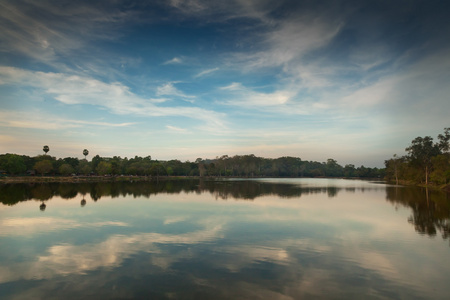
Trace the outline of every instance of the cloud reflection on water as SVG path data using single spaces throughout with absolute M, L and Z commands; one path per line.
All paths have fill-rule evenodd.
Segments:
M 222 237 L 220 233 L 222 226 L 217 224 L 215 227 L 185 234 L 173 235 L 154 233 L 140 233 L 129 236 L 121 235 L 113 235 L 103 242 L 97 243 L 90 243 L 81 245 L 61 244 L 54 245 L 47 249 L 47 255 L 37 255 L 37 261 L 29 263 L 21 263 L 8 267 L 0 267 L 0 282 L 7 282 L 12 280 L 25 279 L 50 279 L 57 275 L 78 274 L 82 274 L 100 268 L 115 268 L 122 264 L 123 260 L 134 254 L 142 251 L 150 253 L 160 253 L 161 251 L 158 244 L 195 244 L 207 242 Z
M 83 209 L 58 205 L 58 200 L 49 200 L 49 205 L 54 204 L 53 217 L 21 217 L 0 219 L 0 224 L 10 228 L 3 238 L 19 239 L 26 235 L 33 235 L 41 230 L 51 233 L 66 231 L 68 235 L 83 236 L 73 242 L 60 242 L 47 237 L 43 250 L 35 249 L 22 259 L 11 253 L 12 260 L 5 261 L 0 268 L 0 283 L 15 282 L 22 280 L 42 280 L 41 289 L 55 281 L 72 285 L 76 282 L 84 282 L 86 288 L 103 287 L 130 277 L 135 281 L 116 291 L 133 298 L 135 289 L 151 288 L 141 283 L 140 278 L 152 278 L 153 282 L 166 278 L 166 287 L 174 298 L 182 296 L 175 287 L 188 286 L 194 291 L 214 294 L 218 298 L 236 298 L 287 299 L 331 295 L 355 297 L 363 294 L 378 298 L 421 296 L 431 294 L 444 298 L 446 292 L 443 274 L 449 274 L 448 245 L 439 241 L 430 241 L 415 233 L 406 221 L 410 212 L 406 206 L 395 209 L 385 202 L 385 189 L 378 188 L 348 191 L 343 188 L 337 197 L 330 198 L 326 192 L 305 194 L 301 197 L 284 198 L 270 193 L 259 196 L 255 201 L 215 201 L 215 193 L 160 193 L 149 198 L 125 196 L 114 200 L 104 197 L 98 202 Z M 82 221 L 83 214 L 89 215 L 90 222 Z M 86 230 L 94 229 L 99 231 L 89 236 Z M 24 234 L 18 236 L 12 233 L 23 229 Z M 104 290 L 107 298 L 117 295 Z M 24 242 L 24 247 L 33 247 Z M 120 228 L 130 230 L 123 233 Z M 416 272 L 418 266 L 423 272 Z M 395 293 L 400 287 L 401 294 Z M 87 276 L 91 282 L 83 280 Z
M 74 229 L 84 227 L 118 226 L 125 227 L 130 225 L 128 223 L 115 221 L 93 222 L 84 223 L 74 220 L 50 217 L 33 217 L 31 218 L 7 218 L 3 220 L 0 220 L 0 226 L 2 229 L 0 232 L 0 236 L 30 236 L 38 233 L 59 231 L 62 230 Z

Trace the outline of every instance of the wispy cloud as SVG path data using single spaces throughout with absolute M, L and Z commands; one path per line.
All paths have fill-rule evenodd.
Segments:
M 125 127 L 133 125 L 137 123 L 113 123 L 98 121 L 90 121 L 76 120 L 64 118 L 37 110 L 27 111 L 5 111 L 0 111 L 0 126 L 5 127 L 26 128 L 33 129 L 56 130 L 84 127 L 87 126 L 116 127 Z
M 32 263 L 27 265 L 26 268 L 21 268 L 20 272 L 14 272 L 13 269 L 17 269 L 18 265 L 14 263 L 6 267 L 2 267 L 0 274 L 0 283 L 21 279 L 49 279 L 62 274 L 82 274 L 86 272 L 106 267 L 119 267 L 125 259 L 136 253 L 143 251 L 157 253 L 161 252 L 159 245 L 164 244 L 194 244 L 212 241 L 219 239 L 223 233 L 222 224 L 215 224 L 206 229 L 202 229 L 198 231 L 181 234 L 140 233 L 132 235 L 113 235 L 100 243 L 79 245 L 65 244 L 51 246 L 48 250 L 48 255 L 41 255 Z M 69 222 L 61 222 L 60 229 L 74 226 Z M 104 226 L 125 226 L 121 224 L 108 224 L 108 222 Z
M 78 222 L 74 220 L 51 217 L 32 217 L 30 218 L 8 218 L 0 221 L 2 232 L 0 232 L 0 236 L 15 236 L 19 235 L 24 236 L 29 236 L 34 235 L 37 233 L 52 232 L 83 227 L 94 228 L 106 226 L 115 226 L 126 227 L 130 225 L 126 223 L 114 221 L 96 222 Z
M 69 3 L 63 6 L 54 4 L 49 1 L 30 2 L 26 1 L 1 1 L 0 6 L 0 18 L 3 22 L 0 38 L 3 42 L 2 52 L 13 53 L 19 52 L 39 62 L 63 68 L 67 67 L 67 62 L 76 58 L 75 51 L 82 52 L 92 50 L 89 42 L 95 39 L 110 40 L 118 37 L 122 34 L 117 29 L 118 24 L 122 24 L 126 21 L 131 21 L 137 12 L 132 10 L 122 11 L 112 6 L 110 8 L 91 5 L 87 3 L 78 3 L 74 6 Z M 66 59 L 65 63 L 61 58 Z M 23 9 L 24 5 L 28 9 Z
M 166 61 L 163 64 L 165 65 L 176 64 L 180 64 L 184 61 L 181 59 L 183 58 L 175 57 L 170 60 Z
M 278 25 L 274 30 L 270 30 L 266 32 L 261 45 L 262 51 L 246 54 L 242 56 L 247 62 L 246 67 L 251 69 L 264 67 L 281 66 L 288 70 L 290 69 L 290 63 L 298 60 L 315 49 L 322 47 L 331 41 L 334 36 L 340 31 L 341 24 L 335 20 L 329 20 L 311 16 L 305 16 L 290 20 L 285 20 Z
M 42 93 L 64 104 L 69 105 L 85 104 L 105 108 L 114 114 L 156 117 L 161 116 L 180 116 L 200 120 L 206 123 L 213 128 L 224 127 L 224 114 L 197 107 L 184 107 L 180 106 L 166 107 L 157 106 L 153 101 L 143 98 L 135 94 L 126 86 L 118 82 L 110 83 L 106 83 L 92 78 L 56 73 L 34 72 L 16 68 L 8 67 L 0 67 L 0 83 L 12 85 L 19 84 L 23 86 L 32 87 L 42 91 Z M 156 95 L 170 95 L 192 100 L 195 96 L 189 96 L 176 89 L 171 82 L 159 88 Z
M 185 99 L 190 99 L 189 102 L 193 103 L 193 98 L 194 100 L 195 96 L 185 94 L 174 86 L 173 83 L 167 83 L 163 85 L 158 87 L 157 86 L 156 95 L 159 96 L 172 96 L 179 97 Z
M 201 12 L 207 8 L 207 4 L 202 1 L 198 0 L 172 0 L 168 1 L 170 5 L 177 9 L 181 11 L 185 14 L 189 14 Z
M 179 133 L 188 133 L 189 131 L 187 129 L 183 128 L 181 128 L 169 125 L 165 125 L 167 126 L 165 127 L 171 131 Z
M 257 92 L 249 88 L 245 87 L 240 83 L 235 82 L 227 86 L 221 88 L 221 90 L 227 92 L 231 94 L 230 100 L 226 100 L 224 104 L 240 106 L 249 107 L 261 108 L 270 106 L 274 106 L 286 104 L 292 96 L 292 92 L 286 91 L 276 91 L 271 93 L 267 93 Z
M 195 75 L 194 78 L 198 78 L 209 74 L 215 72 L 219 70 L 219 69 L 217 66 L 216 68 L 208 69 L 201 72 Z

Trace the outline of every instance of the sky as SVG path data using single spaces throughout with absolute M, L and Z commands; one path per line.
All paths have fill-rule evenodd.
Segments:
M 342 165 L 351 164 L 379 167 L 394 154 L 404 155 L 406 148 L 416 136 L 436 136 L 450 125 L 450 2 L 425 0 L 311 1 L 215 0 L 95 1 L 0 0 L 0 153 L 15 153 L 33 156 L 43 154 L 42 147 L 48 144 L 51 156 L 84 158 L 82 150 L 89 149 L 89 156 L 120 157 L 148 156 L 160 160 L 190 160 L 249 154 L 270 158 L 293 155 L 303 160 L 322 161 L 332 158 Z

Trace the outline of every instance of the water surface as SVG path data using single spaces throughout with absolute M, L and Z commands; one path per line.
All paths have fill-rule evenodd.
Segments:
M 125 183 L 4 185 L 0 187 L 0 252 L 0 299 L 127 299 L 144 298 L 167 299 L 284 299 L 317 298 L 342 299 L 346 298 L 401 299 L 449 299 L 450 254 L 449 239 L 450 202 L 448 194 L 418 188 L 389 186 L 382 183 L 355 180 L 325 179 L 256 179 L 252 180 L 193 180 Z

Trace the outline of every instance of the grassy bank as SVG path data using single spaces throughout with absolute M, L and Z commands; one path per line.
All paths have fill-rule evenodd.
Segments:
M 403 180 L 399 180 L 398 184 L 401 185 L 407 186 L 411 186 L 422 187 L 437 190 L 443 190 L 449 192 L 450 192 L 450 184 L 438 185 L 431 183 L 427 185 L 426 184 L 422 184 L 412 181 Z M 394 181 L 386 181 L 387 183 L 392 184 L 396 184 L 396 182 Z
M 156 177 L 146 176 L 19 176 L 15 177 L 0 177 L 0 183 L 33 183 L 56 182 L 64 182 L 68 183 L 73 182 L 73 183 L 86 182 L 98 182 L 121 181 L 147 181 L 156 180 Z

